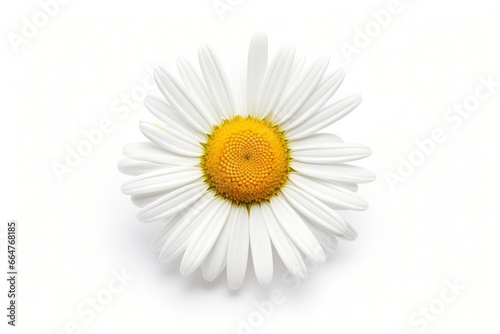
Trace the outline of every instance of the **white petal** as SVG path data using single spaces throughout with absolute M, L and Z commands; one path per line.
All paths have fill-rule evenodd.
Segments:
M 315 236 L 322 246 L 324 251 L 327 256 L 334 250 L 338 248 L 339 243 L 335 234 L 331 233 L 329 233 L 323 229 L 319 227 L 313 223 L 306 221 L 306 223 L 308 227 Z
M 247 106 L 249 114 L 253 115 L 257 115 L 257 112 L 259 95 L 267 69 L 268 63 L 268 42 L 266 34 L 255 34 L 250 43 L 248 55 L 247 74 Z
M 162 68 L 157 68 L 154 73 L 155 79 L 160 90 L 170 104 L 177 112 L 181 116 L 194 128 L 203 133 L 210 131 L 210 125 L 204 117 L 200 107 L 197 102 L 173 76 L 171 73 Z
M 150 193 L 142 195 L 132 195 L 131 198 L 131 202 L 138 207 L 141 208 L 149 204 L 163 196 L 166 192 L 156 192 L 154 193 Z
M 119 171 L 124 174 L 134 176 L 141 175 L 141 174 L 165 168 L 165 164 L 152 163 L 152 162 L 136 160 L 132 159 L 124 159 L 118 162 L 118 167 Z
M 326 230 L 339 235 L 347 234 L 348 230 L 346 223 L 335 211 L 322 202 L 296 187 L 292 185 L 288 185 L 283 189 L 283 193 L 289 203 L 308 220 Z
M 145 99 L 144 104 L 149 111 L 164 124 L 168 131 L 171 131 L 177 135 L 188 141 L 197 142 L 203 141 L 205 137 L 204 133 L 199 131 L 194 125 L 170 106 L 166 101 L 154 96 L 147 96 Z
M 368 203 L 362 198 L 359 195 L 332 183 L 323 182 L 319 180 L 309 178 L 292 172 L 289 176 L 289 181 L 298 188 L 303 190 L 309 194 L 325 203 L 341 209 L 358 210 L 364 210 L 368 207 Z
M 211 216 L 206 216 L 201 222 L 191 237 L 188 245 L 181 262 L 180 271 L 182 275 L 187 276 L 191 275 L 201 264 L 212 248 L 220 234 L 222 229 L 226 222 L 231 208 L 231 204 L 225 200 L 221 200 L 222 204 L 219 210 Z
M 157 251 L 161 250 L 165 243 L 180 225 L 182 221 L 182 217 L 183 213 L 178 213 L 165 221 L 165 222 L 161 229 L 156 233 L 151 242 L 152 248 Z
M 144 195 L 150 193 L 159 192 L 161 191 L 166 192 L 189 184 L 203 177 L 201 170 L 197 167 L 173 166 L 167 166 L 163 165 L 163 168 L 137 176 L 127 181 L 122 185 L 121 189 L 124 194 L 135 195 Z
M 298 139 L 319 131 L 332 124 L 352 111 L 361 103 L 361 95 L 357 94 L 334 102 L 323 107 L 316 113 L 310 116 L 309 118 L 292 129 L 287 130 L 287 135 L 290 140 Z
M 273 113 L 273 119 L 280 123 L 282 123 L 294 116 L 308 99 L 314 90 L 315 90 L 323 76 L 329 64 L 329 57 L 326 56 L 321 58 L 312 65 L 303 74 L 286 97 L 280 103 L 280 104 Z
M 165 150 L 159 146 L 151 142 L 140 142 L 138 143 L 133 143 L 125 145 L 123 149 L 123 154 L 127 157 L 133 159 L 145 161 L 155 163 L 167 165 L 181 165 L 194 166 L 199 164 L 199 158 L 185 157 L 179 155 Z
M 198 227 L 201 222 L 207 219 L 207 217 L 212 217 L 218 210 L 222 204 L 221 201 L 216 200 L 215 196 L 205 196 L 199 202 L 199 204 L 194 206 L 184 213 L 180 214 L 179 222 L 177 227 L 164 244 L 160 253 L 160 261 L 164 262 L 168 262 L 174 259 L 185 251 L 194 232 Z
M 326 104 L 339 88 L 345 76 L 345 70 L 340 69 L 322 78 L 322 80 L 315 88 L 309 96 L 307 100 L 302 104 L 297 112 L 285 121 L 283 122 L 282 127 L 285 130 L 290 130 L 307 120 L 314 115 Z
M 186 59 L 180 57 L 177 62 L 177 66 L 182 79 L 186 88 L 199 103 L 204 114 L 204 116 L 208 123 L 213 125 L 219 123 L 221 119 L 221 115 L 218 113 L 205 83 L 200 76 Z
M 231 85 L 233 93 L 234 103 L 234 108 L 233 112 L 232 117 L 238 115 L 245 117 L 251 115 L 248 113 L 247 102 L 247 96 L 246 98 L 247 90 L 247 58 L 245 57 L 235 59 L 234 63 L 230 72 L 231 74 Z
M 375 180 L 375 175 L 370 171 L 364 168 L 352 165 L 344 164 L 315 164 L 292 161 L 290 165 L 293 169 L 301 174 L 311 177 L 325 180 L 352 183 L 365 183 Z
M 358 160 L 367 157 L 372 154 L 370 148 L 365 145 L 358 144 L 338 143 L 329 143 L 325 142 L 320 147 L 305 149 L 292 149 L 292 156 L 294 160 L 306 163 L 321 164 L 335 164 Z
M 150 124 L 146 122 L 140 122 L 140 128 L 141 132 L 150 140 L 154 143 L 158 145 L 169 152 L 182 156 L 187 157 L 198 157 L 202 155 L 202 148 L 200 144 L 198 147 L 175 136 L 169 132 L 158 128 L 157 126 Z
M 309 97 L 302 107 L 300 113 L 301 115 L 307 112 L 311 109 L 315 111 L 319 110 L 324 104 L 330 100 L 341 85 L 345 77 L 345 70 L 341 68 L 333 72 L 326 73 L 314 91 Z
M 234 99 L 231 86 L 223 67 L 219 59 L 216 55 L 214 51 L 207 46 L 203 46 L 199 48 L 198 56 L 201 69 L 213 102 L 217 106 L 217 110 L 226 118 L 230 118 L 234 113 Z
M 258 113 L 258 117 L 264 118 L 272 112 L 281 98 L 286 85 L 294 61 L 295 49 L 293 46 L 286 46 L 276 54 L 272 61 L 267 73 L 260 93 Z
M 341 138 L 333 134 L 327 133 L 317 133 L 295 140 L 289 141 L 290 148 L 293 150 L 307 149 L 319 147 L 325 143 L 341 143 L 343 142 Z
M 204 279 L 211 282 L 219 275 L 224 268 L 226 264 L 226 258 L 229 239 L 230 233 L 231 228 L 234 223 L 239 223 L 228 219 L 225 224 L 217 240 L 212 249 L 205 259 L 202 264 L 202 271 Z
M 299 80 L 305 65 L 306 61 L 306 53 L 300 53 L 296 49 L 295 59 L 294 57 L 293 63 L 282 93 L 279 102 L 280 105 L 286 102 L 286 97 L 288 97 L 293 89 L 296 85 Z
M 253 205 L 250 212 L 249 232 L 252 256 L 256 278 L 262 286 L 266 286 L 271 282 L 273 274 L 273 257 L 271 243 L 265 224 L 261 206 L 257 205 Z
M 296 246 L 291 242 L 280 226 L 267 202 L 261 206 L 267 231 L 277 252 L 290 273 L 294 276 L 303 279 L 305 278 L 305 265 L 302 257 Z
M 232 207 L 232 214 L 230 218 L 233 222 L 229 239 L 227 255 L 227 278 L 229 287 L 234 290 L 240 287 L 244 279 L 246 271 L 247 265 L 249 242 L 249 215 L 246 206 Z
M 305 256 L 318 263 L 324 263 L 326 259 L 325 255 L 321 246 L 317 240 L 298 215 L 288 203 L 288 202 L 279 196 L 276 196 L 271 199 L 271 207 L 276 219 L 280 224 L 282 228 L 289 237 L 295 244 L 305 255 Z
M 342 139 L 336 135 L 328 133 L 316 133 L 297 140 L 290 141 L 290 149 L 293 151 L 304 151 L 317 149 L 322 148 L 328 148 L 332 146 L 345 144 Z
M 339 238 L 347 240 L 352 241 L 356 239 L 358 235 L 354 228 L 349 224 L 347 223 L 346 222 L 348 229 L 347 233 L 346 233 L 342 235 L 338 235 Z
M 352 192 L 357 192 L 359 187 L 358 186 L 358 185 L 353 183 L 339 182 L 324 182 L 327 183 L 331 183 L 335 185 L 339 186 L 348 190 Z
M 202 181 L 196 181 L 194 182 L 174 190 L 168 193 L 157 200 L 142 208 L 138 212 L 137 217 L 142 221 L 147 222 L 151 222 L 166 218 L 179 212 L 190 206 L 190 205 L 194 203 L 202 196 L 207 193 L 206 186 Z

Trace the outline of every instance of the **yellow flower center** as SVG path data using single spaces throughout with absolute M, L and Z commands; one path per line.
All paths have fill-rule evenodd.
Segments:
M 207 141 L 204 145 L 205 149 L 201 164 L 203 169 L 206 181 L 217 194 L 237 204 L 251 204 L 267 200 L 276 194 L 287 180 L 290 169 L 289 164 L 290 156 L 286 140 L 280 128 L 268 121 L 251 117 L 236 116 L 231 119 L 225 120 L 219 125 L 214 127 Z

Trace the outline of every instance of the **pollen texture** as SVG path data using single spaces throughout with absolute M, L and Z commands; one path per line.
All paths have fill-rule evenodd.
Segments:
M 219 125 L 214 127 L 205 144 L 205 150 L 201 163 L 206 181 L 211 189 L 221 196 L 237 204 L 252 204 L 267 200 L 276 194 L 287 180 L 290 169 L 289 164 L 290 158 L 286 140 L 283 133 L 279 127 L 266 120 L 258 119 L 250 116 L 246 117 L 237 116 L 231 119 L 225 120 Z

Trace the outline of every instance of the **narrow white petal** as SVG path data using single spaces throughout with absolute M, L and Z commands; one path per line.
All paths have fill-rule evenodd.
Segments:
M 166 241 L 163 246 L 160 253 L 160 261 L 164 262 L 168 262 L 174 259 L 185 251 L 194 232 L 197 229 L 201 222 L 207 219 L 207 217 L 213 217 L 222 204 L 221 201 L 217 201 L 214 196 L 206 196 L 201 200 L 199 201 L 199 205 L 194 206 L 185 212 L 181 212 L 178 225 L 175 230 Z
M 207 46 L 202 46 L 199 50 L 198 55 L 199 61 L 203 76 L 205 80 L 212 99 L 220 113 L 226 118 L 228 118 L 234 114 L 234 99 L 232 90 L 228 78 L 220 61 L 213 50 L 212 50 Z
M 332 183 L 335 185 L 339 186 L 348 190 L 352 192 L 357 192 L 359 187 L 358 186 L 358 185 L 354 183 L 338 182 L 331 182 L 325 181 L 325 183 Z
M 177 112 L 181 116 L 194 128 L 203 133 L 210 131 L 210 125 L 204 117 L 200 107 L 197 102 L 186 90 L 181 83 L 178 82 L 171 73 L 162 68 L 157 68 L 154 73 L 158 87 L 169 103 Z
M 124 194 L 135 195 L 144 195 L 150 193 L 159 192 L 161 191 L 166 192 L 191 183 L 202 178 L 203 175 L 201 171 L 198 167 L 174 166 L 167 166 L 163 165 L 163 168 L 139 175 L 127 181 L 122 185 L 121 189 Z
M 320 108 L 332 98 L 341 85 L 345 77 L 345 70 L 341 68 L 332 72 L 326 73 L 314 91 L 309 97 L 308 99 L 301 108 L 300 113 L 301 115 L 307 112 L 311 109 L 314 111 L 320 110 L 317 108 Z
M 180 114 L 165 101 L 155 96 L 146 96 L 144 103 L 147 109 L 157 118 L 162 122 L 169 131 L 174 131 L 178 135 L 196 142 L 202 141 L 205 137 L 204 132 L 202 132 L 191 122 L 184 116 Z
M 282 122 L 283 129 L 288 130 L 294 129 L 297 126 L 307 120 L 312 116 L 318 113 L 318 112 L 331 98 L 339 88 L 345 76 L 345 70 L 340 69 L 322 78 L 322 81 L 316 86 L 314 91 L 309 95 L 307 100 L 302 104 L 297 112 L 286 120 Z
M 301 174 L 311 177 L 325 180 L 352 183 L 366 183 L 375 180 L 375 175 L 370 171 L 364 168 L 357 166 L 345 164 L 317 164 L 305 163 L 297 161 L 292 161 L 290 165 L 293 169 Z
M 294 276 L 303 279 L 305 278 L 305 266 L 303 258 L 295 245 L 289 239 L 280 226 L 268 204 L 262 204 L 262 210 L 265 223 L 269 236 L 277 252 L 290 273 Z
M 226 258 L 230 232 L 232 225 L 237 222 L 228 219 L 225 224 L 217 240 L 212 249 L 205 259 L 202 264 L 202 271 L 204 279 L 211 282 L 221 273 L 226 264 Z
M 328 133 L 317 133 L 295 140 L 289 141 L 290 148 L 293 150 L 316 148 L 327 143 L 343 143 L 342 139 L 336 135 Z
M 191 275 L 201 264 L 212 248 L 220 234 L 227 220 L 231 208 L 231 204 L 223 199 L 220 209 L 213 216 L 207 216 L 199 225 L 191 237 L 188 245 L 181 262 L 180 271 L 182 275 L 187 276 Z
M 338 248 L 339 243 L 336 235 L 325 230 L 321 228 L 315 224 L 308 221 L 305 221 L 308 227 L 315 236 L 322 246 L 324 251 L 327 256 L 334 250 Z
M 273 274 L 273 258 L 271 242 L 265 224 L 261 206 L 257 205 L 253 205 L 250 212 L 249 231 L 252 257 L 254 266 L 255 274 L 258 281 L 262 286 L 266 286 L 271 282 Z
M 294 116 L 308 99 L 314 90 L 315 90 L 323 76 L 329 64 L 329 57 L 326 56 L 321 58 L 313 64 L 303 73 L 288 95 L 283 98 L 280 103 L 273 112 L 273 117 L 278 123 L 282 123 Z
M 289 243 L 288 244 L 294 255 L 298 261 L 299 265 L 300 265 L 301 273 L 299 273 L 303 276 L 296 276 L 301 279 L 305 279 L 307 274 L 307 268 L 304 260 L 302 254 L 298 248 L 291 240 L 286 233 L 282 232 L 284 233 L 285 240 Z
M 296 50 L 295 58 L 294 58 L 292 66 L 286 82 L 283 89 L 279 103 L 281 104 L 286 101 L 286 97 L 289 96 L 292 91 L 296 85 L 299 81 L 303 71 L 306 61 L 306 53 L 299 53 L 299 50 Z
M 295 52 L 295 48 L 289 45 L 284 47 L 281 51 L 276 54 L 269 68 L 261 90 L 259 101 L 258 116 L 264 118 L 272 112 L 281 98 L 284 90 L 294 62 Z
M 316 149 L 321 148 L 328 148 L 332 146 L 340 145 L 345 144 L 341 138 L 336 135 L 328 133 L 316 133 L 297 140 L 290 141 L 290 149 L 293 151 L 304 151 Z
M 209 124 L 218 124 L 221 119 L 221 115 L 217 111 L 206 85 L 204 81 L 187 60 L 182 57 L 180 57 L 177 62 L 177 66 L 183 82 L 187 89 L 191 94 L 192 96 L 196 98 L 200 105 L 203 116 Z
M 142 195 L 132 195 L 131 198 L 131 202 L 138 207 L 141 208 L 149 204 L 163 196 L 166 192 L 156 192 L 154 193 L 150 193 Z
M 202 149 L 201 145 L 194 145 L 181 139 L 169 132 L 161 129 L 154 125 L 150 124 L 146 122 L 140 122 L 140 128 L 141 132 L 150 140 L 154 143 L 158 145 L 169 152 L 174 153 L 181 156 L 188 157 L 198 157 L 202 155 Z
M 163 131 L 167 132 L 175 137 L 180 139 L 187 143 L 188 143 L 192 146 L 197 146 L 200 140 L 198 139 L 202 138 L 199 133 L 192 129 L 188 127 L 182 126 L 173 122 L 170 123 L 160 124 L 157 125 L 162 127 Z M 172 112 L 177 113 L 173 109 Z M 167 119 L 167 116 L 162 118 Z M 167 114 L 161 114 L 164 116 Z
M 282 228 L 289 237 L 295 244 L 305 255 L 307 257 L 316 262 L 321 263 L 325 262 L 326 258 L 321 246 L 317 240 L 291 206 L 280 196 L 276 196 L 271 199 L 271 207 L 276 219 L 280 224 Z
M 168 193 L 157 200 L 142 208 L 138 212 L 137 217 L 142 221 L 147 222 L 151 222 L 166 218 L 179 212 L 190 206 L 205 194 L 207 193 L 206 186 L 202 181 L 196 181 L 194 182 L 174 190 Z
M 247 58 L 245 57 L 235 59 L 234 63 L 230 72 L 231 74 L 231 84 L 233 93 L 234 103 L 234 109 L 231 117 L 238 115 L 245 117 L 250 115 L 248 111 L 247 102 L 247 68 Z
M 132 159 L 124 159 L 118 162 L 118 167 L 119 171 L 124 174 L 134 176 L 141 175 L 141 174 L 165 168 L 165 165 L 151 162 Z
M 338 185 L 331 183 L 324 182 L 320 180 L 314 179 L 295 173 L 291 173 L 289 176 L 290 182 L 298 188 L 303 190 L 309 194 L 325 203 L 341 209 L 358 210 L 365 210 L 368 206 L 367 202 L 357 194 Z
M 310 221 L 315 224 L 326 230 L 339 235 L 347 234 L 348 230 L 346 223 L 335 211 L 322 202 L 296 187 L 292 185 L 287 185 L 283 191 L 284 195 L 289 203 L 299 212 Z
M 268 42 L 266 34 L 255 34 L 250 43 L 248 55 L 247 74 L 247 106 L 249 114 L 253 115 L 257 115 L 257 112 L 259 95 L 267 69 L 268 63 Z
M 160 230 L 156 233 L 151 242 L 151 246 L 154 250 L 159 251 L 163 247 L 165 243 L 180 225 L 182 221 L 182 213 L 178 213 L 170 218 L 165 220 L 164 224 Z
M 131 143 L 124 146 L 123 150 L 123 154 L 127 157 L 131 159 L 140 160 L 155 163 L 167 165 L 175 165 L 194 166 L 199 164 L 199 159 L 197 158 L 180 156 L 180 155 L 170 152 L 151 142 L 140 142 L 138 143 Z
M 249 215 L 245 206 L 232 207 L 232 214 L 230 218 L 233 222 L 229 239 L 227 255 L 227 278 L 229 287 L 234 290 L 240 287 L 244 279 L 246 271 L 247 265 L 249 242 Z
M 337 237 L 347 240 L 352 241 L 356 239 L 358 235 L 354 228 L 349 224 L 347 222 L 348 231 L 344 235 L 340 235 Z
M 345 143 L 323 143 L 321 147 L 305 149 L 292 149 L 292 156 L 294 160 L 306 163 L 321 164 L 337 164 L 362 159 L 371 155 L 371 149 L 365 145 Z
M 351 96 L 329 104 L 323 107 L 316 113 L 312 115 L 307 119 L 292 129 L 287 129 L 287 136 L 292 140 L 304 137 L 317 132 L 327 127 L 348 114 L 356 108 L 361 102 L 361 96 L 358 94 Z

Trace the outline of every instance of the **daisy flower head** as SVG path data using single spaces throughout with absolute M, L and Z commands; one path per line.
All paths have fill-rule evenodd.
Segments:
M 369 204 L 356 193 L 358 184 L 374 180 L 374 173 L 349 163 L 370 155 L 370 150 L 366 145 L 344 143 L 337 135 L 319 132 L 355 109 L 361 101 L 360 95 L 333 98 L 345 75 L 344 70 L 328 71 L 329 60 L 326 56 L 305 67 L 303 58 L 297 57 L 293 46 L 283 46 L 268 63 L 268 44 L 266 34 L 257 34 L 252 39 L 249 47 L 246 77 L 241 94 L 236 92 L 215 52 L 205 45 L 199 49 L 199 70 L 182 58 L 177 61 L 180 79 L 161 67 L 155 71 L 155 80 L 164 98 L 150 96 L 144 101 L 147 108 L 164 126 L 141 122 L 140 129 L 149 142 L 127 144 L 123 151 L 126 158 L 119 163 L 120 171 L 134 177 L 123 184 L 122 189 L 139 208 L 138 217 L 142 222 L 157 222 L 163 225 L 151 243 L 160 253 L 160 260 L 166 262 L 182 256 L 180 270 L 183 275 L 190 275 L 200 267 L 205 280 L 212 281 L 226 268 L 228 285 L 232 289 L 239 289 L 244 279 L 249 257 L 253 263 L 256 278 L 261 285 L 269 284 L 273 275 L 273 248 L 290 273 L 302 280 L 306 275 L 305 259 L 320 263 L 326 261 L 324 238 L 355 240 L 357 232 L 338 214 L 336 210 L 365 210 Z M 238 105 L 236 96 L 243 96 Z

